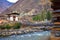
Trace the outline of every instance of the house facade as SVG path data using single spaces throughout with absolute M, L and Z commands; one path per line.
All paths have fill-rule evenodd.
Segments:
M 19 14 L 17 13 L 13 13 L 9 14 L 5 14 L 7 15 L 7 20 L 10 21 L 19 21 Z

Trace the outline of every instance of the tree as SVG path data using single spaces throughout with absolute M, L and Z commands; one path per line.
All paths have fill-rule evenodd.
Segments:
M 41 21 L 41 15 L 39 14 L 33 17 L 34 22 L 35 21 Z
M 47 20 L 51 20 L 52 18 L 52 14 L 49 10 L 46 15 Z
M 41 19 L 43 22 L 46 18 L 46 12 L 44 11 L 42 11 L 41 15 Z
M 44 21 L 46 18 L 46 11 L 45 10 L 41 12 L 43 13 L 38 14 L 35 16 L 33 18 L 34 21 Z

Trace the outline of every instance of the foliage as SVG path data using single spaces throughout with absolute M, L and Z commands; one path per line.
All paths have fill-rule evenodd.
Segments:
M 47 20 L 51 20 L 52 18 L 52 13 L 48 11 L 46 15 Z
M 46 11 L 43 11 L 41 14 L 41 19 L 43 22 L 46 18 Z
M 33 20 L 36 21 L 41 21 L 41 15 L 37 15 L 33 17 Z
M 4 25 L 5 29 L 10 29 L 12 27 L 8 24 L 6 24 Z
M 46 19 L 45 11 L 43 11 L 43 12 L 33 17 L 33 20 L 36 21 L 44 21 L 45 17 Z
M 52 19 L 52 13 L 49 11 L 43 10 L 45 11 L 41 11 L 43 12 L 33 17 L 33 20 L 36 21 L 44 21 L 45 19 L 50 20 Z
M 20 28 L 22 24 L 17 22 L 17 23 L 14 24 L 13 28 L 15 29 L 19 29 Z
M 6 28 L 2 25 L 0 25 L 0 29 L 4 29 Z
M 20 28 L 22 24 L 17 22 L 13 23 L 14 24 L 10 23 L 7 23 L 0 25 L 0 29 L 11 29 L 11 28 L 15 29 L 19 29 Z
M 0 24 L 0 29 L 10 29 L 11 28 L 9 24 L 2 24 L 1 26 Z

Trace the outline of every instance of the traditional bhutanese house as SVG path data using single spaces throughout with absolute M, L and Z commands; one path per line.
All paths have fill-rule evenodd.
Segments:
M 16 13 L 6 14 L 7 18 L 7 20 L 12 21 L 19 21 L 19 13 L 18 13 L 14 12 Z

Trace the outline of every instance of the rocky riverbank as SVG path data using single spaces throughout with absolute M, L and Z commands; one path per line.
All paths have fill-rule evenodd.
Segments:
M 20 35 L 24 34 L 36 32 L 42 31 L 44 30 L 36 29 L 31 28 L 33 29 L 29 28 L 25 28 L 23 29 L 11 29 L 7 30 L 9 29 L 1 30 L 0 31 L 0 36 L 8 36 L 13 35 L 17 35 L 20 34 L 18 35 L 22 34 Z

